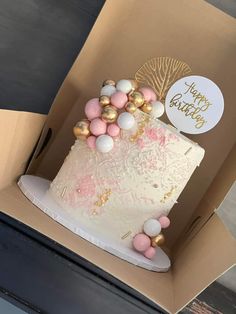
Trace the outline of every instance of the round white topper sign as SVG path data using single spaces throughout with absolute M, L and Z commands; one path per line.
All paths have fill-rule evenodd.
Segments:
M 174 83 L 169 90 L 166 97 L 165 106 L 167 115 L 172 124 L 180 131 L 191 134 L 198 134 L 206 132 L 214 127 L 218 123 L 222 116 L 224 109 L 224 99 L 220 89 L 213 81 L 201 76 L 189 76 L 182 78 Z

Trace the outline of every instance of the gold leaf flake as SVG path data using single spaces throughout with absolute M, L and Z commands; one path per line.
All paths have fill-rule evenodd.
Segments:
M 131 135 L 129 139 L 131 143 L 132 142 L 136 142 L 143 134 L 145 130 L 146 125 L 147 125 L 150 120 L 150 117 L 148 115 L 144 115 L 141 121 L 139 122 L 138 123 L 138 128 L 135 134 Z
M 103 194 L 98 195 L 98 199 L 94 204 L 95 206 L 100 207 L 104 206 L 107 201 L 109 200 L 109 196 L 111 195 L 111 189 L 106 189 Z
M 120 238 L 123 240 L 129 236 L 130 234 L 131 236 L 132 231 L 130 230 Z
M 165 193 L 164 196 L 160 201 L 161 203 L 165 203 L 167 199 L 171 197 L 175 190 L 176 190 L 177 186 L 172 186 L 169 192 Z
M 61 194 L 62 199 L 63 198 L 66 192 L 67 188 L 66 186 L 65 186 L 62 191 Z
M 183 77 L 191 73 L 190 67 L 185 63 L 175 59 L 168 57 L 157 57 L 159 58 L 154 58 L 148 61 L 136 72 L 135 77 L 136 81 L 145 85 L 151 86 L 158 95 L 159 100 L 165 99 L 168 90 L 174 82 Z

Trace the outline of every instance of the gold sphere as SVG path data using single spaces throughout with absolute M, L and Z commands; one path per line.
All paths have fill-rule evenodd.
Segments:
M 108 123 L 112 123 L 116 121 L 118 114 L 118 113 L 115 107 L 111 106 L 107 105 L 109 106 L 105 106 L 102 111 L 102 120 Z
M 130 81 L 132 85 L 132 91 L 134 91 L 138 89 L 138 84 L 136 80 L 132 79 L 130 79 Z
M 144 101 L 144 97 L 142 93 L 137 91 L 135 91 L 130 94 L 129 95 L 129 101 L 130 101 L 136 105 L 138 107 L 142 106 L 143 105 L 145 100 Z
M 112 79 L 108 79 L 103 82 L 103 86 L 108 85 L 115 86 L 116 85 L 115 81 L 111 80 Z
M 152 238 L 151 241 L 152 248 L 153 247 L 161 246 L 165 241 L 164 235 L 162 234 L 161 234 L 157 235 L 158 236 Z
M 108 96 L 102 95 L 104 96 L 100 96 L 99 101 L 102 107 L 106 106 L 110 104 L 110 98 Z
M 125 106 L 125 110 L 130 113 L 133 114 L 137 109 L 136 105 L 134 103 L 130 102 L 128 102 Z
M 84 120 L 77 122 L 78 123 L 74 126 L 73 131 L 74 134 L 77 139 L 83 139 L 83 140 L 87 138 L 90 134 L 90 132 L 89 128 L 90 122 L 88 120 L 84 119 Z
M 145 102 L 140 109 L 144 112 L 147 113 L 151 113 L 152 109 L 152 105 L 150 103 L 146 102 Z

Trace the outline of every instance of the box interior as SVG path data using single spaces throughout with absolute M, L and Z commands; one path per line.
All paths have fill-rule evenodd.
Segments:
M 13 136 L 17 134 L 17 129 L 10 129 L 9 145 L 3 148 L 13 164 L 22 165 L 10 173 L 5 173 L 0 179 L 1 188 L 0 197 L 1 210 L 20 220 L 84 257 L 136 289 L 171 313 L 175 313 L 199 293 L 212 281 L 236 262 L 236 246 L 234 240 L 214 212 L 235 179 L 235 151 L 233 147 L 235 140 L 235 126 L 236 108 L 234 104 L 234 86 L 236 71 L 235 57 L 236 53 L 236 21 L 203 1 L 181 0 L 177 3 L 172 1 L 150 0 L 145 2 L 108 0 L 105 5 L 86 42 L 57 95 L 47 120 L 37 147 L 27 172 L 51 179 L 55 176 L 74 141 L 72 130 L 73 125 L 84 116 L 83 111 L 85 101 L 98 95 L 101 82 L 107 78 L 119 79 L 133 77 L 135 73 L 144 62 L 153 57 L 170 56 L 186 62 L 192 69 L 193 74 L 203 75 L 214 81 L 222 90 L 225 100 L 225 111 L 222 119 L 216 127 L 207 133 L 189 137 L 200 144 L 207 152 L 201 165 L 195 172 L 171 213 L 172 226 L 166 234 L 168 247 L 172 253 L 173 268 L 166 274 L 155 273 L 136 267 L 105 252 L 77 236 L 45 215 L 28 201 L 13 183 L 22 172 L 46 117 L 29 117 L 31 125 L 31 135 L 26 132 L 18 135 L 25 141 L 18 144 L 16 152 L 12 146 Z M 21 147 L 25 147 L 24 154 L 20 155 Z M 10 115 L 6 118 L 10 121 L 14 118 Z
M 34 113 L 19 111 L 5 110 L 1 109 L 0 112 L 0 178 L 0 190 L 16 181 L 17 177 L 25 170 L 31 154 L 40 134 L 46 119 L 46 115 Z
M 164 1 L 149 0 L 145 3 L 134 1 L 121 2 L 107 1 L 84 46 L 64 82 L 55 100 L 47 122 L 46 134 L 48 127 L 52 129 L 52 137 L 42 154 L 32 161 L 29 173 L 36 173 L 46 178 L 53 179 L 61 166 L 74 140 L 72 129 L 76 122 L 84 117 L 83 109 L 87 100 L 98 95 L 103 80 L 107 78 L 119 79 L 126 77 L 134 77 L 135 72 L 150 58 L 160 56 L 170 56 L 186 62 L 192 68 L 192 73 L 205 76 L 212 80 L 219 86 L 223 93 L 225 101 L 225 111 L 223 117 L 217 126 L 207 133 L 196 135 L 188 135 L 192 140 L 197 142 L 205 149 L 206 153 L 201 166 L 197 169 L 171 212 L 170 217 L 175 223 L 166 233 L 171 248 L 185 228 L 203 197 L 231 150 L 235 142 L 235 130 L 234 123 L 236 115 L 233 90 L 236 77 L 236 66 L 235 62 L 236 46 L 236 33 L 235 20 L 202 0 L 198 2 L 185 0 L 181 0 L 179 4 L 173 4 L 173 0 Z M 149 15 L 149 23 L 145 23 L 147 11 Z M 118 33 L 126 35 L 117 37 Z M 198 22 L 201 15 L 201 23 Z

